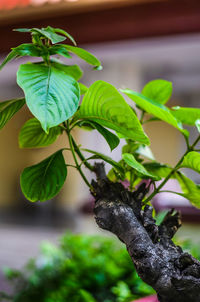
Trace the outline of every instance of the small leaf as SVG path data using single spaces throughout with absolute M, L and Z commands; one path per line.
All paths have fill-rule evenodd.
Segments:
M 182 124 L 176 119 L 167 107 L 162 104 L 158 103 L 153 100 L 146 97 L 141 94 L 129 89 L 123 89 L 122 92 L 124 93 L 131 99 L 146 112 L 153 115 L 163 121 L 175 127 L 176 128 L 186 136 L 190 135 L 189 134 L 188 131 L 182 128 Z
M 21 99 L 15 99 L 3 102 L 0 102 L 0 129 L 2 129 L 5 125 L 14 115 L 16 113 L 20 110 L 25 103 L 25 99 L 23 98 Z
M 197 127 L 198 132 L 200 132 L 200 119 L 199 119 L 195 121 L 196 129 Z
M 83 73 L 83 72 L 79 66 L 77 65 L 66 65 L 59 63 L 55 62 L 51 62 L 51 66 L 55 67 L 57 69 L 62 71 L 71 76 L 77 81 L 82 77 Z
M 192 169 L 197 172 L 200 173 L 200 154 L 198 152 L 192 151 L 188 153 L 184 156 L 184 159 L 181 165 L 181 167 L 189 168 Z
M 81 105 L 79 110 L 74 117 L 76 119 L 84 119 L 93 121 L 98 123 L 106 127 L 114 130 L 129 138 L 140 142 L 145 144 L 149 144 L 149 140 L 144 132 L 140 123 L 137 117 L 123 98 L 115 88 L 111 84 L 101 81 L 97 81 L 90 87 L 84 97 Z
M 42 49 L 41 49 L 37 46 L 33 44 L 29 43 L 25 44 L 22 44 L 12 50 L 15 50 L 18 56 L 27 56 L 40 57 L 42 54 Z
M 132 141 L 127 140 L 127 144 L 122 147 L 122 154 L 125 153 L 135 153 L 135 151 L 139 148 L 140 144 Z
M 16 51 L 14 48 L 7 56 L 3 61 L 0 66 L 0 70 L 9 62 L 16 58 L 18 57 L 16 56 L 18 56 Z
M 198 108 L 191 108 L 176 106 L 177 107 L 172 107 L 171 113 L 179 120 L 184 124 L 191 126 L 195 126 L 196 121 L 199 120 L 200 120 L 200 109 Z
M 148 146 L 144 145 L 140 145 L 135 151 L 135 153 L 140 154 L 140 155 L 145 157 L 149 159 L 154 161 L 155 159 L 155 158 L 151 150 Z
M 68 33 L 62 29 L 56 28 L 52 28 L 51 26 L 51 29 L 55 32 L 57 32 L 65 36 L 70 39 L 75 46 L 77 45 L 76 42 L 72 36 Z
M 200 208 L 200 197 L 199 199 L 200 193 L 200 185 L 195 184 L 192 180 L 185 176 L 183 173 L 177 172 L 177 177 L 176 177 L 180 185 L 183 192 L 183 194 L 178 194 L 184 197 L 190 201 L 192 205 L 198 208 Z
M 68 33 L 62 29 L 56 28 L 54 28 L 50 26 L 49 26 L 45 28 L 40 29 L 44 32 L 48 32 L 46 33 L 50 34 L 54 33 L 52 34 L 61 33 L 59 34 L 63 35 L 71 40 L 74 45 L 76 45 L 76 43 L 73 37 Z M 41 30 L 36 28 L 31 29 L 25 28 L 18 28 L 20 29 L 15 29 L 12 31 L 25 32 L 34 32 L 36 30 Z M 65 38 L 59 35 L 55 35 L 57 36 L 53 36 L 54 38 L 58 36 L 63 38 L 62 39 L 61 41 L 59 37 L 59 42 L 63 41 L 67 38 Z M 41 34 L 44 35 L 44 33 Z
M 88 121 L 83 121 L 79 124 L 81 125 L 88 124 L 98 131 L 105 139 L 109 145 L 111 150 L 111 151 L 115 149 L 119 144 L 120 141 L 118 137 L 108 130 L 100 125 L 100 124 L 94 122 Z
M 172 94 L 173 87 L 171 82 L 165 80 L 159 79 L 148 82 L 146 85 L 145 85 L 142 91 L 142 94 L 146 97 L 152 100 L 161 104 L 165 104 L 170 98 Z
M 79 84 L 80 92 L 81 95 L 87 94 L 85 93 L 88 91 L 88 87 L 81 83 L 77 83 Z
M 170 166 L 156 162 L 151 162 L 153 163 L 144 163 L 144 166 L 147 171 L 152 174 L 155 175 L 160 178 L 164 178 L 171 172 L 172 168 Z M 176 173 L 175 173 L 171 175 L 171 178 L 176 178 Z
M 78 107 L 80 94 L 78 84 L 72 77 L 68 75 L 64 72 L 54 67 L 40 64 L 35 64 L 30 63 L 21 65 L 17 73 L 17 83 L 24 91 L 27 105 L 32 113 L 40 122 L 45 132 L 48 134 L 49 128 L 56 126 L 68 119 L 75 113 Z
M 21 129 L 19 135 L 19 144 L 20 148 L 38 148 L 47 146 L 53 143 L 62 132 L 62 130 L 59 126 L 51 128 L 49 131 L 49 134 L 46 134 L 43 130 L 40 123 L 37 119 L 33 118 L 32 118 L 25 123 Z
M 30 31 L 33 33 L 38 33 L 42 36 L 47 38 L 48 39 L 54 44 L 61 42 L 67 39 L 65 38 L 67 37 L 64 37 L 55 33 L 50 27 L 45 27 L 47 28 L 40 28 L 42 29 L 36 28 L 32 28 Z
M 96 66 L 101 66 L 101 62 L 93 55 L 89 52 L 81 48 L 73 46 L 67 45 L 63 45 L 68 51 L 75 54 L 79 57 L 85 61 L 89 64 Z
M 66 49 L 66 48 L 61 45 L 54 45 L 50 47 L 49 50 L 49 54 L 52 55 L 60 55 L 67 58 L 71 58 L 71 55 L 69 53 Z
M 17 29 L 13 29 L 13 31 L 21 32 L 26 33 L 27 32 L 31 32 L 31 29 L 25 28 L 19 28 Z
M 94 154 L 93 159 L 101 159 L 113 166 L 118 172 L 123 175 L 124 174 L 124 170 L 120 163 L 119 163 L 115 161 L 111 158 L 101 153 L 97 152 L 93 150 L 87 149 L 81 149 L 84 151 L 88 152 L 92 154 Z
M 33 202 L 38 201 L 45 201 L 50 199 L 57 195 L 64 183 L 67 175 L 67 170 L 62 152 L 62 150 L 60 150 L 55 153 L 49 157 L 37 164 L 29 167 L 25 168 L 21 175 L 20 182 L 22 191 L 25 197 L 29 200 Z
M 160 179 L 155 175 L 151 174 L 146 170 L 144 166 L 137 161 L 136 160 L 132 154 L 124 153 L 122 156 L 123 160 L 125 161 L 127 165 L 131 167 L 138 172 L 144 176 L 157 180 Z

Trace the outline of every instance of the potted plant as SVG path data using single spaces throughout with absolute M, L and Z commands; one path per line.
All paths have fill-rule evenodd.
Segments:
M 163 191 L 163 187 L 170 178 L 177 179 L 182 189 L 182 193 L 173 192 L 189 199 L 194 206 L 199 207 L 200 203 L 199 199 L 200 187 L 182 173 L 181 168 L 185 167 L 200 172 L 200 156 L 197 145 L 200 140 L 200 134 L 192 144 L 189 144 L 189 133 L 182 125 L 188 125 L 196 127 L 199 132 L 200 110 L 195 108 L 167 107 L 166 104 L 171 96 L 172 90 L 171 82 L 159 79 L 146 84 L 141 93 L 128 89 L 118 90 L 109 83 L 102 81 L 95 82 L 88 88 L 79 82 L 82 72 L 78 65 L 66 65 L 51 56 L 58 55 L 69 59 L 71 52 L 96 68 L 101 70 L 101 63 L 95 56 L 77 46 L 73 38 L 63 30 L 48 26 L 48 28 L 18 29 L 19 32 L 29 32 L 32 36 L 32 43 L 20 45 L 12 50 L 2 63 L 1 68 L 14 58 L 25 56 L 42 57 L 40 62 L 22 64 L 17 73 L 17 83 L 23 89 L 25 97 L 20 99 L 11 100 L 1 103 L 1 118 L 0 127 L 4 126 L 12 116 L 26 104 L 34 117 L 26 122 L 19 133 L 19 141 L 20 147 L 27 148 L 42 147 L 47 146 L 54 142 L 59 135 L 63 134 L 67 135 L 70 148 L 64 147 L 40 162 L 30 167 L 25 168 L 21 175 L 20 182 L 22 191 L 27 199 L 33 202 L 51 199 L 58 193 L 66 180 L 68 166 L 73 167 L 79 172 L 95 199 L 94 213 L 96 221 L 99 227 L 112 232 L 125 244 L 129 254 L 141 279 L 156 290 L 159 302 L 200 301 L 200 262 L 184 251 L 171 240 L 181 224 L 180 215 L 173 210 L 169 211 L 158 226 L 155 221 L 151 204 L 152 199 Z M 160 120 L 169 124 L 177 129 L 184 138 L 186 143 L 185 151 L 174 167 L 157 162 L 153 157 L 148 146 L 150 142 L 142 126 L 155 120 Z M 96 151 L 82 148 L 74 139 L 73 130 L 77 127 L 95 129 L 104 137 L 110 147 L 111 151 L 118 146 L 120 139 L 125 140 L 121 159 L 118 163 L 112 158 Z M 74 160 L 74 165 L 65 162 L 63 154 L 68 148 L 72 153 Z M 94 174 L 94 180 L 90 183 L 84 173 L 83 165 Z M 126 103 L 122 95 L 128 96 L 136 105 L 137 111 Z M 104 167 L 105 162 L 113 166 L 107 175 Z M 67 38 L 75 45 L 61 44 Z M 127 189 L 123 184 L 124 180 L 128 180 L 129 184 Z M 93 163 L 94 158 L 102 161 Z M 80 105 L 80 95 L 84 96 Z M 143 156 L 148 158 L 147 162 L 143 160 Z M 86 158 L 85 153 L 91 154 Z

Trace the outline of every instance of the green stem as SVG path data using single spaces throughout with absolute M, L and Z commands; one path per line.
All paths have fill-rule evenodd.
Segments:
M 66 132 L 68 137 L 69 143 L 71 150 L 74 160 L 76 167 L 84 181 L 89 188 L 91 188 L 91 186 L 83 172 L 80 166 L 79 165 L 75 152 L 72 139 L 73 139 L 69 131 L 69 125 L 67 121 L 67 123 Z
M 142 110 L 140 119 L 140 123 L 143 124 L 143 123 L 145 112 L 146 111 Z
M 89 164 L 87 160 L 82 153 L 80 149 L 76 143 L 73 137 L 72 136 L 72 141 L 75 151 L 79 157 L 82 162 L 85 166 L 86 167 L 91 171 L 94 172 L 94 167 L 90 164 Z
M 187 150 L 183 155 L 176 165 L 166 177 L 154 191 L 149 197 L 148 196 L 144 202 L 145 203 L 146 203 L 151 200 L 152 200 L 154 196 L 160 192 L 160 190 L 166 183 L 171 177 L 180 167 L 182 162 L 183 162 L 184 158 L 189 152 L 193 150 L 195 146 L 200 140 L 200 134 L 195 141 L 191 146 L 188 146 Z

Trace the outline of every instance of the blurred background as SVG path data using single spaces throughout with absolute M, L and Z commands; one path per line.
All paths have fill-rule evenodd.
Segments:
M 80 46 L 90 51 L 102 61 L 103 71 L 95 71 L 90 67 L 74 58 L 74 63 L 80 63 L 84 72 L 83 83 L 89 85 L 96 80 L 101 79 L 109 82 L 119 88 L 128 88 L 140 91 L 143 86 L 147 81 L 158 78 L 162 78 L 173 82 L 174 90 L 170 105 L 175 105 L 199 107 L 200 89 L 200 2 L 195 0 L 66 0 L 0 0 L 0 61 L 4 58 L 11 48 L 30 41 L 30 35 L 11 31 L 15 28 L 45 27 L 49 25 L 53 27 L 62 28 L 71 34 Z M 60 137 L 52 146 L 43 149 L 29 150 L 19 149 L 17 136 L 24 122 L 30 118 L 30 112 L 25 108 L 12 119 L 0 133 L 1 146 L 0 153 L 0 267 L 7 266 L 19 268 L 31 257 L 37 255 L 39 245 L 42 240 L 48 240 L 55 243 L 64 230 L 70 230 L 74 232 L 96 233 L 100 232 L 96 226 L 92 214 L 92 200 L 87 188 L 75 171 L 69 169 L 67 180 L 61 192 L 56 198 L 45 203 L 30 203 L 23 197 L 19 185 L 19 175 L 23 168 L 38 162 L 59 148 L 65 146 L 65 137 Z M 152 141 L 151 148 L 157 160 L 174 165 L 185 149 L 184 141 L 176 129 L 159 122 L 155 122 L 144 129 Z M 200 219 L 200 211 L 190 206 L 187 200 L 168 195 L 163 195 L 156 199 L 156 206 L 158 210 L 170 207 L 181 209 L 183 216 L 183 226 L 179 232 L 179 238 L 190 238 L 199 243 Z M 7 65 L 0 74 L 0 101 L 21 96 L 23 92 L 16 86 L 16 72 L 19 65 L 24 60 L 20 59 Z M 109 154 L 109 150 L 104 141 L 95 131 L 89 135 L 80 130 L 76 132 L 76 137 L 81 145 Z M 200 183 L 200 175 L 185 171 L 195 182 Z M 117 151 L 113 151 L 115 159 L 120 158 L 120 146 Z M 196 137 L 196 133 L 191 132 L 191 138 Z M 176 183 L 172 182 L 169 186 L 176 187 Z M 68 154 L 66 161 L 72 161 Z

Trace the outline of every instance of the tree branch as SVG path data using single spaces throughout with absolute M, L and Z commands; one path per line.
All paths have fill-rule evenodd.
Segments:
M 102 228 L 115 234 L 125 244 L 137 271 L 142 280 L 151 286 L 156 290 L 160 302 L 200 302 L 200 262 L 187 253 L 184 253 L 180 247 L 175 245 L 171 239 L 181 225 L 179 213 L 172 210 L 167 214 L 160 226 L 157 226 L 152 216 L 152 208 L 147 205 L 143 208 L 141 202 L 141 194 L 146 194 L 147 187 L 143 183 L 135 192 L 131 192 L 124 188 L 121 183 L 111 183 L 105 176 L 101 169 L 104 169 L 103 165 L 97 169 L 102 172 L 97 175 L 97 181 L 93 181 L 92 185 L 94 189 L 93 194 L 96 200 L 94 211 L 97 224 Z M 103 174 L 103 179 L 100 178 Z

